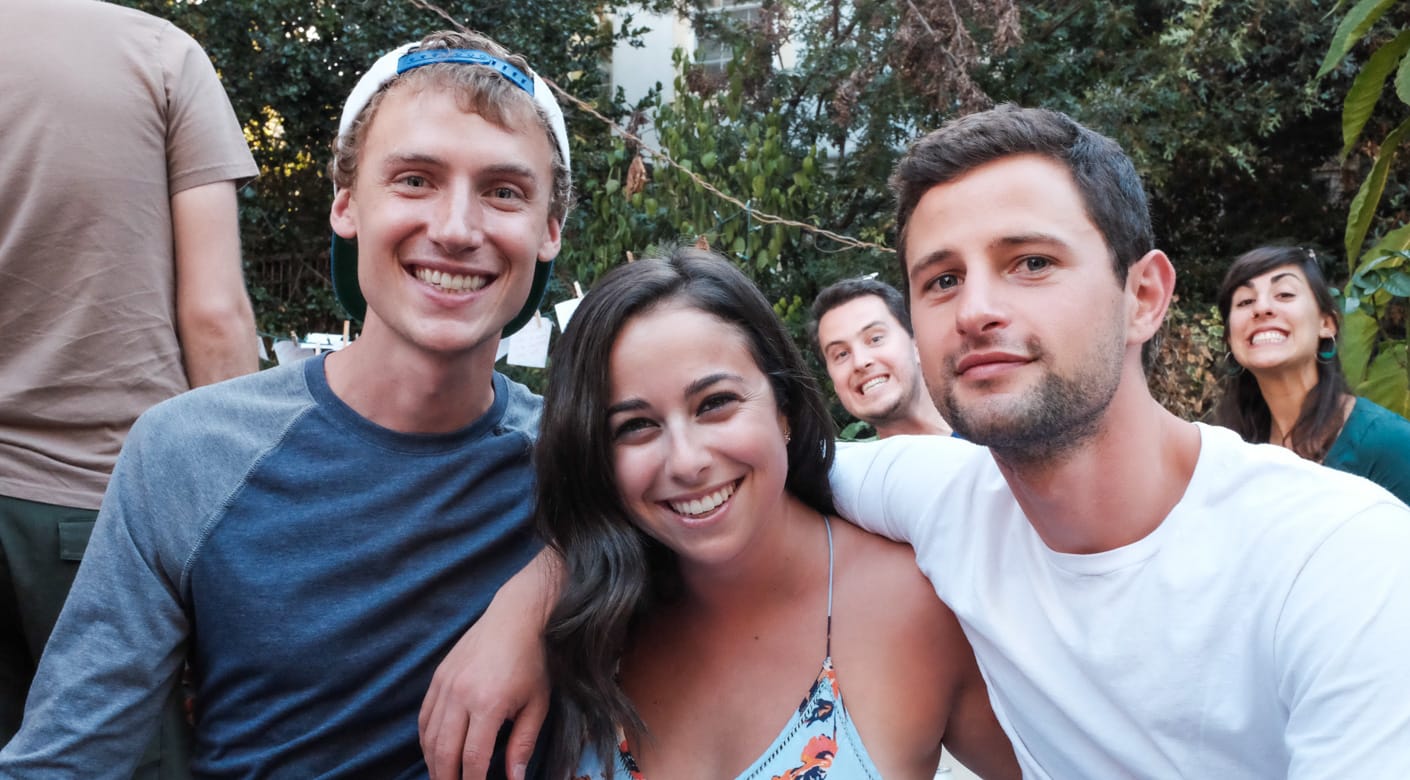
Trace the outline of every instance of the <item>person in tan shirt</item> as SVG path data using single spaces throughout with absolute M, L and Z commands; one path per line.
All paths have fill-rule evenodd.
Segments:
M 17 731 L 35 667 L 72 582 L 121 444 L 134 420 L 151 405 L 188 389 L 257 370 L 254 318 L 241 273 L 236 185 L 258 173 L 238 121 L 209 59 L 194 40 L 168 22 L 137 11 L 91 0 L 10 0 L 0 36 L 0 138 L 0 170 L 8 183 L 0 192 L 0 433 L 0 624 L 17 627 L 0 635 L 0 746 Z

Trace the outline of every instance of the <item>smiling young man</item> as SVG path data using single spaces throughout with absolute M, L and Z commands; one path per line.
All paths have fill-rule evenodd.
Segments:
M 86 557 L 38 672 L 21 731 L 0 755 L 0 777 L 117 777 L 131 771 L 158 708 L 189 660 L 196 694 L 194 773 L 201 776 L 402 777 L 426 774 L 418 737 L 417 712 L 435 666 L 484 608 L 499 585 L 533 555 L 530 446 L 537 430 L 539 399 L 493 371 L 497 343 L 535 311 L 555 255 L 570 194 L 567 139 L 558 105 L 525 62 L 482 36 L 443 32 L 385 55 L 364 75 L 347 101 L 329 173 L 335 183 L 333 271 L 339 297 L 365 323 L 360 337 L 342 351 L 190 393 L 158 406 L 140 419 L 123 449 Z
M 839 281 L 821 291 L 812 304 L 812 337 L 839 399 L 846 411 L 875 428 L 878 439 L 903 434 L 951 435 L 951 430 L 934 406 L 923 381 L 908 313 L 900 292 L 885 283 L 866 277 Z
M 1144 193 L 1131 162 L 1115 143 L 1054 112 L 1006 106 L 951 122 L 912 146 L 892 178 L 898 197 L 899 248 L 923 370 L 937 406 L 959 434 L 989 450 L 932 437 L 888 441 L 842 453 L 833 479 L 840 510 L 870 529 L 909 541 L 940 596 L 958 615 L 990 687 L 994 708 L 1031 777 L 1405 777 L 1410 767 L 1410 679 L 1402 651 L 1410 637 L 1410 571 L 1402 557 L 1410 538 L 1410 510 L 1368 482 L 1308 463 L 1280 448 L 1248 445 L 1230 431 L 1181 421 L 1150 396 L 1142 361 L 1164 320 L 1176 277 L 1172 264 L 1154 245 Z

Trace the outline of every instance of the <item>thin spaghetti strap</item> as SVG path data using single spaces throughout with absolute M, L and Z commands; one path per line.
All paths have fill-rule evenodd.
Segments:
M 834 545 L 829 516 L 824 513 L 823 517 L 827 533 L 829 548 L 827 619 L 826 657 L 830 659 L 831 655 L 831 629 L 833 605 Z

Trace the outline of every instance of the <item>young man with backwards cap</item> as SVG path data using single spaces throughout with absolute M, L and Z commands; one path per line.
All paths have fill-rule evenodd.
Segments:
M 436 664 L 480 614 L 494 591 L 538 549 L 530 527 L 531 450 L 540 399 L 492 370 L 499 338 L 523 324 L 536 309 L 560 242 L 560 229 L 570 198 L 567 139 L 560 110 L 543 82 L 519 59 L 482 36 L 439 33 L 385 55 L 364 75 L 347 102 L 334 148 L 333 271 L 340 300 L 365 322 L 361 337 L 342 351 L 185 394 L 143 414 L 124 447 L 81 570 L 36 677 L 22 730 L 0 755 L 0 777 L 100 778 L 130 774 L 161 705 L 189 658 L 196 692 L 194 774 L 227 776 L 396 777 L 424 775 L 416 715 Z

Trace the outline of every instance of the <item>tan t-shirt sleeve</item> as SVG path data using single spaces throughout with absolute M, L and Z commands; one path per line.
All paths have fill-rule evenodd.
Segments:
M 171 194 L 216 181 L 236 180 L 238 186 L 258 174 L 239 120 L 209 58 L 190 36 L 168 24 L 159 42 L 168 113 L 167 136 L 168 179 Z

